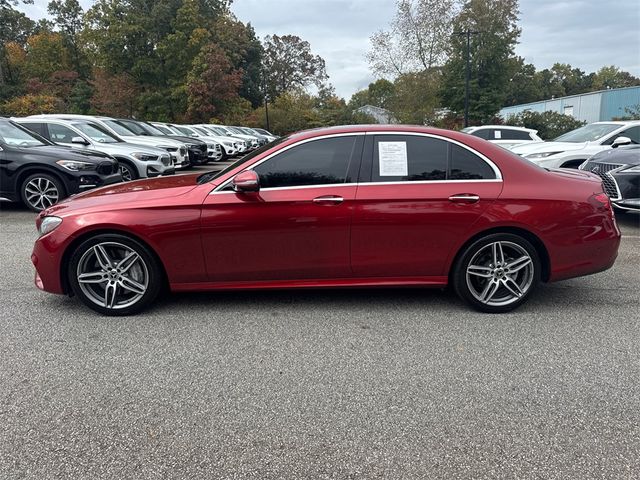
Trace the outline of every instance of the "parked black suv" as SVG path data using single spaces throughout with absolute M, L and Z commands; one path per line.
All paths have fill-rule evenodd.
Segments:
M 58 146 L 25 128 L 7 119 L 0 118 L 0 200 L 21 201 L 32 210 L 40 211 L 68 196 L 92 188 L 122 181 L 117 161 L 108 155 L 90 150 L 77 150 Z

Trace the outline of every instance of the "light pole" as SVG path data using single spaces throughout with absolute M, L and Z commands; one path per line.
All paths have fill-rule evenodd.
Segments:
M 263 94 L 265 111 L 266 123 L 266 130 L 270 132 L 270 125 L 269 118 L 268 103 L 267 82 L 265 73 L 264 68 L 262 68 L 261 73 L 262 73 L 263 87 Z
M 466 55 L 465 78 L 465 91 L 464 114 L 464 127 L 469 127 L 469 107 L 470 85 L 470 39 L 471 35 L 482 33 L 478 31 L 473 31 L 467 28 L 465 31 L 458 32 L 454 32 L 455 35 L 464 35 L 466 38 Z

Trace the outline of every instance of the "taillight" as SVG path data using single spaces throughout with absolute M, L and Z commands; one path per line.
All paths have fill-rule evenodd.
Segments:
M 598 208 L 611 209 L 611 203 L 608 195 L 604 193 L 593 194 L 589 199 L 589 203 Z

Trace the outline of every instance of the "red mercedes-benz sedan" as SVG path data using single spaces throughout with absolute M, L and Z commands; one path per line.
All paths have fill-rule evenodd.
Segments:
M 415 126 L 340 126 L 303 132 L 278 139 L 219 172 L 135 181 L 83 193 L 43 211 L 36 220 L 40 235 L 32 255 L 38 287 L 52 293 L 75 295 L 91 308 L 106 315 L 128 315 L 148 307 L 166 285 L 173 291 L 320 287 L 417 286 L 442 287 L 451 284 L 461 298 L 483 312 L 505 312 L 523 303 L 540 283 L 595 273 L 613 266 L 621 237 L 599 177 L 575 170 L 546 170 L 480 138 L 456 132 Z

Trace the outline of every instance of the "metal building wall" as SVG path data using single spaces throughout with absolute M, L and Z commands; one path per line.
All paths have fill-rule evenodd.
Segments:
M 504 119 L 528 110 L 536 112 L 553 111 L 570 114 L 579 120 L 589 123 L 600 121 L 606 121 L 626 115 L 625 108 L 632 108 L 640 104 L 640 86 L 618 89 L 606 90 L 542 101 L 507 107 L 500 110 L 499 115 Z

